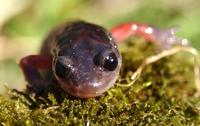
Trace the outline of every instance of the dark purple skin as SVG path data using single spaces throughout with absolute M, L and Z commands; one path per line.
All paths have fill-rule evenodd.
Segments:
M 121 55 L 120 55 L 115 41 L 112 37 L 109 32 L 100 26 L 88 23 L 82 21 L 73 22 L 64 24 L 57 27 L 50 33 L 43 45 L 41 52 L 42 55 L 53 55 L 52 71 L 59 85 L 65 92 L 70 94 L 76 97 L 83 98 L 95 97 L 100 95 L 114 85 L 119 73 L 121 65 Z

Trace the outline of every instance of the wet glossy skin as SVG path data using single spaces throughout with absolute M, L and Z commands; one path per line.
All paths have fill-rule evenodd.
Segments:
M 118 76 L 121 65 L 121 57 L 119 53 L 115 42 L 110 33 L 100 26 L 80 21 L 71 23 L 64 24 L 56 28 L 50 33 L 45 42 L 41 50 L 41 54 L 49 55 L 49 54 L 53 56 L 52 70 L 55 77 L 58 82 L 58 84 L 65 92 L 77 97 L 81 98 L 85 98 L 97 96 L 101 94 L 114 85 L 115 82 Z
M 116 26 L 111 29 L 112 37 L 109 32 L 100 26 L 85 22 L 81 21 L 76 22 L 66 23 L 59 26 L 54 29 L 47 37 L 42 47 L 40 55 L 30 55 L 25 57 L 20 60 L 20 66 L 23 72 L 28 83 L 27 90 L 36 94 L 36 96 L 47 96 L 49 92 L 53 91 L 56 94 L 62 90 L 66 93 L 79 98 L 86 98 L 98 96 L 105 92 L 112 86 L 113 86 L 118 76 L 121 65 L 121 57 L 118 51 L 115 40 L 118 42 L 122 42 L 128 38 L 133 35 L 138 35 L 154 43 L 162 49 L 168 49 L 176 45 L 187 46 L 189 42 L 184 39 L 179 38 L 175 36 L 176 28 L 162 29 L 152 27 L 142 23 L 135 22 L 123 23 Z M 58 88 L 59 91 L 55 90 Z M 113 40 L 112 35 L 114 38 Z

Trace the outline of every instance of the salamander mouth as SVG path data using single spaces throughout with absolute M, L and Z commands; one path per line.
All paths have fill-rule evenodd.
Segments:
M 100 95 L 104 92 L 105 92 L 107 88 L 104 88 L 106 87 L 100 89 L 96 89 L 93 87 L 86 87 L 70 86 L 68 85 L 67 87 L 66 84 L 64 85 L 60 85 L 64 91 L 68 93 L 73 96 L 81 98 L 86 98 L 95 97 Z
M 105 72 L 103 76 L 99 77 L 98 75 L 92 79 L 90 77 L 89 80 L 85 78 L 84 79 L 82 78 L 83 81 L 73 81 L 72 79 L 64 80 L 58 80 L 58 83 L 63 90 L 67 93 L 73 96 L 80 98 L 87 98 L 99 96 L 105 92 L 113 86 L 114 86 L 115 82 L 117 79 L 119 72 L 119 67 L 118 70 L 111 73 L 109 73 Z M 84 80 L 85 79 L 87 80 Z

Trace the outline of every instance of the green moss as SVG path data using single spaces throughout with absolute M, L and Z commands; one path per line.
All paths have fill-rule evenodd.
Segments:
M 181 53 L 174 56 L 168 57 L 146 67 L 141 76 L 131 87 L 123 87 L 115 86 L 101 96 L 95 98 L 85 99 L 80 99 L 65 95 L 63 100 L 55 99 L 53 94 L 49 94 L 48 98 L 34 98 L 32 95 L 21 92 L 13 91 L 10 92 L 10 98 L 6 98 L 0 95 L 0 125 L 52 125 L 85 125 L 88 123 L 92 125 L 124 125 L 122 124 L 131 125 L 146 125 L 144 124 L 153 125 L 200 125 L 200 98 L 194 97 L 195 87 L 194 88 L 192 65 L 192 58 L 186 54 Z M 156 53 L 154 46 L 141 40 L 135 43 L 129 42 L 121 46 L 121 50 L 123 58 L 123 64 L 120 76 L 118 82 L 122 83 L 129 82 L 129 78 L 146 57 Z

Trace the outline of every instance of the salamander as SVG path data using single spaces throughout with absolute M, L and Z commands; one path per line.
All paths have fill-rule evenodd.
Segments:
M 123 41 L 129 37 L 133 35 L 138 35 L 146 39 L 154 42 L 162 48 L 171 48 L 172 45 L 177 42 L 177 38 L 174 35 L 174 28 L 166 29 L 160 29 L 153 27 L 149 26 L 145 24 L 135 22 L 127 23 L 123 23 L 113 28 L 109 31 L 101 26 L 83 21 L 75 21 L 73 22 L 67 22 L 57 26 L 51 31 L 44 41 L 39 55 L 30 55 L 25 57 L 21 59 L 20 64 L 26 79 L 28 83 L 27 89 L 39 95 L 42 93 L 47 92 L 51 85 L 55 85 L 59 87 L 62 91 L 73 96 L 80 98 L 86 98 L 98 96 L 106 91 L 114 85 L 118 77 L 120 70 L 122 62 L 122 58 L 119 52 L 117 44 Z

